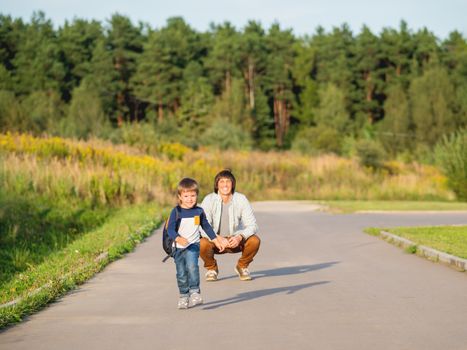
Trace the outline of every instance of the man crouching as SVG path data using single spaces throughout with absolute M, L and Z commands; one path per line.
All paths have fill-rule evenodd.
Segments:
M 216 281 L 219 272 L 215 254 L 234 253 L 242 253 L 234 270 L 242 281 L 252 280 L 248 267 L 259 250 L 260 244 L 260 240 L 257 235 L 258 227 L 252 208 L 246 196 L 235 191 L 236 182 L 235 178 L 230 170 L 223 170 L 216 175 L 214 182 L 214 192 L 206 196 L 201 204 L 206 214 L 207 219 L 217 235 L 223 237 L 227 242 L 224 241 L 225 250 L 221 252 L 210 239 L 203 235 L 200 241 L 200 256 L 204 262 L 204 266 L 207 270 L 206 275 L 206 281 Z

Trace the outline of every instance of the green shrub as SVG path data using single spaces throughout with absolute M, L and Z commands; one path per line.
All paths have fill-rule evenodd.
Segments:
M 152 124 L 144 122 L 140 123 L 134 122 L 132 123 L 123 123 L 119 129 L 115 130 L 112 134 L 110 138 L 113 142 L 118 143 L 123 143 L 127 144 L 131 146 L 139 146 L 143 145 L 148 146 L 158 144 L 159 138 Z
M 383 167 L 383 162 L 386 156 L 384 149 L 381 144 L 375 141 L 371 140 L 364 139 L 360 140 L 356 143 L 356 152 L 361 164 L 366 167 L 374 169 L 379 169 Z
M 326 126 L 322 125 L 320 126 L 307 128 L 300 130 L 292 143 L 292 149 L 303 154 L 316 154 L 321 152 L 326 153 L 334 153 L 339 154 L 341 150 L 341 139 L 338 131 Z
M 458 132 L 442 138 L 435 148 L 435 156 L 436 162 L 445 174 L 448 179 L 448 184 L 457 196 L 459 200 L 467 201 L 467 130 L 465 129 Z
M 231 149 L 250 149 L 252 144 L 252 139 L 248 132 L 224 119 L 219 119 L 208 128 L 202 137 L 202 141 L 204 144 L 218 148 L 222 150 Z

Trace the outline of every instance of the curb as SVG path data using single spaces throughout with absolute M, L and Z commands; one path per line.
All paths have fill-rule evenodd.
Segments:
M 414 249 L 417 254 L 418 255 L 423 257 L 434 262 L 439 262 L 444 264 L 461 272 L 467 271 L 467 260 L 459 257 L 442 252 L 432 248 L 421 245 L 419 245 L 414 242 L 409 240 L 390 233 L 385 231 L 380 231 L 380 236 L 388 242 L 405 249 Z

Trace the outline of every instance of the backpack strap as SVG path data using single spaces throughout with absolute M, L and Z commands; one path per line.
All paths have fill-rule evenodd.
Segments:
M 175 208 L 175 219 L 176 221 L 175 226 L 175 231 L 178 232 L 181 220 L 181 208 L 178 204 Z M 174 255 L 176 249 L 172 248 L 172 252 L 165 257 L 162 261 L 163 262 L 164 262 Z M 165 231 L 167 231 L 170 218 L 170 217 L 166 220 L 165 227 Z M 175 243 L 176 244 L 174 239 L 173 243 Z
M 181 208 L 178 204 L 175 208 L 176 210 L 176 228 L 175 228 L 178 233 L 179 225 L 180 227 L 181 217 Z

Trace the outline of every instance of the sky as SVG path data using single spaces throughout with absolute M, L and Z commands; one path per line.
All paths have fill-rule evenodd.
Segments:
M 266 28 L 276 21 L 283 28 L 292 29 L 296 35 L 313 34 L 318 26 L 322 26 L 327 31 L 347 23 L 355 34 L 359 33 L 363 25 L 367 25 L 376 35 L 384 28 L 388 27 L 398 29 L 401 20 L 405 20 L 411 30 L 416 31 L 425 27 L 434 33 L 439 39 L 445 39 L 452 31 L 457 30 L 467 37 L 467 0 L 327 0 L 238 0 L 232 1 L 212 0 L 58 0 L 0 0 L 0 13 L 29 21 L 34 11 L 42 10 L 55 26 L 62 26 L 66 20 L 70 21 L 74 18 L 93 19 L 105 22 L 115 13 L 126 15 L 136 24 L 141 21 L 156 29 L 165 25 L 167 18 L 180 15 L 194 28 L 199 31 L 207 31 L 211 23 L 230 22 L 239 29 L 243 28 L 249 19 L 258 21 Z

